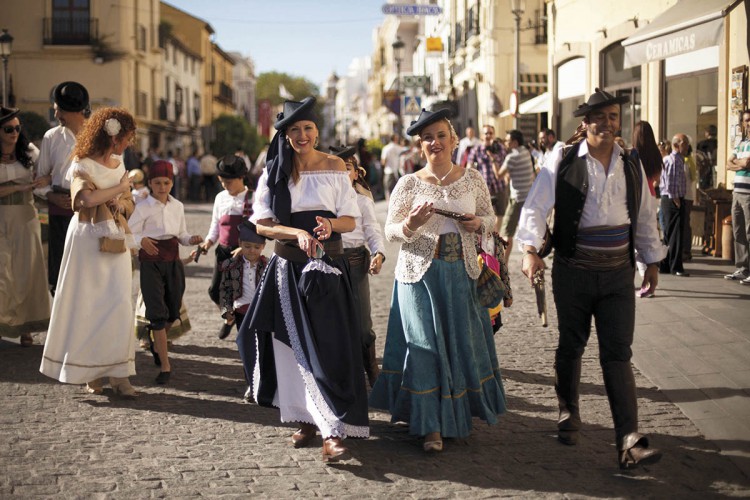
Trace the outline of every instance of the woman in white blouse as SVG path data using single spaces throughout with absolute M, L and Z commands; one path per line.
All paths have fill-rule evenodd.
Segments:
M 301 102 L 287 101 L 275 125 L 277 132 L 268 151 L 266 167 L 259 180 L 251 219 L 260 235 L 276 240 L 274 253 L 239 332 L 238 345 L 253 396 L 259 405 L 279 407 L 282 422 L 299 422 L 299 430 L 291 437 L 294 448 L 309 446 L 319 429 L 323 440 L 323 460 L 337 461 L 348 457 L 348 451 L 341 442 L 346 436 L 369 437 L 366 391 L 359 336 L 348 267 L 344 256 L 340 233 L 352 231 L 360 211 L 343 160 L 316 150 L 319 134 L 313 107 L 316 99 L 309 97 Z
M 489 314 L 479 303 L 476 288 L 476 280 L 480 273 L 476 250 L 477 237 L 494 228 L 494 212 L 486 183 L 476 169 L 462 169 L 451 162 L 451 155 L 458 142 L 456 133 L 447 118 L 449 110 L 423 111 L 406 132 L 410 135 L 420 135 L 422 155 L 427 159 L 426 167 L 399 180 L 391 196 L 385 230 L 388 240 L 401 242 L 381 374 L 374 387 L 370 399 L 371 406 L 390 411 L 393 421 L 408 421 L 411 434 L 424 437 L 423 449 L 427 452 L 443 451 L 443 438 L 465 437 L 470 433 L 472 416 L 480 417 L 492 425 L 505 410 L 505 399 Z

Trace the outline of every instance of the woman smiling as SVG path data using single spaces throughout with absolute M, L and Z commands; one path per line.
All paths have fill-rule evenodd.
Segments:
M 428 162 L 424 168 L 399 180 L 391 197 L 385 229 L 387 239 L 401 242 L 381 374 L 372 391 L 370 402 L 373 407 L 390 411 L 393 421 L 408 421 L 411 434 L 424 437 L 423 449 L 427 452 L 442 451 L 444 437 L 465 437 L 471 432 L 471 417 L 476 416 L 495 424 L 498 415 L 505 412 L 505 400 L 489 314 L 479 303 L 475 282 L 480 273 L 476 250 L 477 237 L 493 230 L 495 216 L 487 186 L 480 173 L 474 169 L 462 169 L 451 162 L 451 155 L 459 140 L 447 118 L 448 110 L 432 112 L 423 110 L 418 120 L 412 123 L 406 133 L 420 136 L 422 153 Z

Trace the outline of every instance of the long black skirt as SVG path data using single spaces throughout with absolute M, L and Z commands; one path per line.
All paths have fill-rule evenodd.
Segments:
M 252 388 L 255 399 L 260 405 L 279 407 L 282 422 L 304 422 L 316 425 L 324 437 L 368 437 L 369 429 L 367 398 L 358 325 L 359 319 L 354 303 L 348 265 L 343 257 L 298 263 L 274 255 L 269 262 L 254 299 L 239 330 L 237 342 L 248 382 Z

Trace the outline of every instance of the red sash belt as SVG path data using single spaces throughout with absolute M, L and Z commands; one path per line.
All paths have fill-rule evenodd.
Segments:
M 139 257 L 140 261 L 163 262 L 171 262 L 179 259 L 179 240 L 175 237 L 164 240 L 152 240 L 155 244 L 158 251 L 158 255 L 149 255 L 142 249 L 139 250 Z

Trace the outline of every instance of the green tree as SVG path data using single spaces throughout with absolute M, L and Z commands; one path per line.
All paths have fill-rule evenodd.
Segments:
M 281 84 L 294 96 L 294 100 L 300 100 L 308 96 L 319 96 L 319 91 L 318 87 L 308 80 L 302 77 L 296 77 L 285 73 L 275 72 L 267 72 L 259 75 L 256 84 L 256 98 L 259 100 L 264 99 L 268 99 L 274 107 L 282 103 L 286 100 L 279 95 L 279 89 Z
M 215 119 L 213 122 L 215 133 L 215 140 L 211 142 L 211 151 L 216 157 L 221 158 L 222 156 L 235 153 L 238 148 L 242 149 L 251 157 L 256 157 L 262 146 L 261 141 L 256 132 L 243 117 L 224 114 Z
M 319 88 L 314 84 L 305 78 L 293 76 L 285 73 L 275 72 L 267 72 L 259 75 L 256 82 L 256 98 L 259 100 L 268 99 L 273 107 L 277 106 L 283 103 L 286 99 L 279 95 L 280 84 L 283 84 L 286 90 L 293 96 L 293 100 L 301 100 L 309 96 L 314 96 L 318 98 L 314 108 L 318 118 L 317 124 L 319 129 L 323 129 L 325 125 L 322 111 L 324 102 L 319 98 Z
M 24 133 L 31 142 L 38 141 L 42 139 L 46 131 L 50 129 L 49 122 L 42 116 L 34 112 L 28 111 L 19 113 L 19 119 L 23 125 Z

